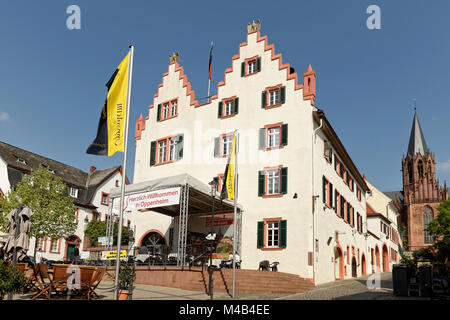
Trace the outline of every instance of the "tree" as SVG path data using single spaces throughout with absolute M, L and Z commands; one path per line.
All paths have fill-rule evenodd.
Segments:
M 30 237 L 40 238 L 47 237 L 51 239 L 56 239 L 68 237 L 74 233 L 77 226 L 75 222 L 75 208 L 72 198 L 68 196 L 67 187 L 59 177 L 55 176 L 40 165 L 37 171 L 32 171 L 30 175 L 25 175 L 22 180 L 15 189 L 11 189 L 6 196 L 4 202 L 1 206 L 2 210 L 1 217 L 2 215 L 2 229 L 6 231 L 7 222 L 5 217 L 11 210 L 17 208 L 21 202 L 32 209 Z M 37 240 L 35 243 L 34 252 L 36 255 Z
M 448 199 L 439 205 L 437 209 L 439 213 L 438 212 L 437 218 L 429 223 L 427 229 L 434 238 L 433 248 L 434 248 L 436 260 L 440 263 L 445 263 L 450 257 L 450 199 Z
M 106 232 L 107 226 L 105 221 L 92 220 L 89 223 L 85 231 L 85 236 L 91 238 L 91 246 L 97 246 L 98 240 L 97 238 L 106 236 Z M 125 245 L 128 244 L 128 235 L 129 231 L 127 227 L 123 226 L 122 229 L 121 245 Z M 117 245 L 118 225 L 117 223 L 114 224 L 113 241 L 113 245 Z

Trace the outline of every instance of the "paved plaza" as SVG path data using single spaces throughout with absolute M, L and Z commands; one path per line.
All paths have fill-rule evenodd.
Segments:
M 319 285 L 312 290 L 305 293 L 293 294 L 263 295 L 265 294 L 236 294 L 234 299 L 241 300 L 403 300 L 407 299 L 422 300 L 428 300 L 427 298 L 411 297 L 396 297 L 393 295 L 392 282 L 392 273 L 382 273 L 375 275 L 338 281 Z M 176 288 L 156 286 L 150 285 L 136 284 L 133 294 L 133 300 L 209 300 L 210 298 L 205 292 L 189 291 Z M 113 281 L 103 281 L 96 290 L 101 300 L 113 300 Z M 233 300 L 229 294 L 221 292 L 214 293 L 214 300 Z M 33 294 L 28 294 L 20 296 L 15 296 L 14 299 L 21 300 L 29 300 Z M 370 290 L 369 287 L 376 287 Z M 65 297 L 59 299 L 66 299 Z

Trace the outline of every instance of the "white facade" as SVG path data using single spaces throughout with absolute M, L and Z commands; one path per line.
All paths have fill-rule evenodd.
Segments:
M 141 117 L 137 122 L 134 179 L 135 183 L 186 173 L 206 183 L 224 172 L 227 157 L 215 157 L 216 139 L 237 129 L 240 137 L 238 162 L 239 182 L 238 203 L 243 206 L 242 223 L 242 245 L 241 249 L 242 269 L 258 269 L 260 260 L 279 261 L 278 270 L 314 280 L 316 284 L 351 277 L 351 262 L 347 263 L 348 252 L 357 259 L 357 275 L 361 276 L 361 255 L 367 260 L 367 244 L 365 227 L 358 231 L 356 219 L 353 228 L 336 214 L 334 207 L 335 191 L 331 194 L 332 202 L 329 206 L 323 203 L 323 176 L 334 185 L 333 189 L 338 191 L 361 217 L 363 227 L 366 221 L 365 183 L 336 136 L 331 139 L 313 115 L 318 109 L 313 105 L 315 94 L 315 74 L 310 67 L 304 75 L 305 84 L 298 84 L 298 75 L 290 72 L 290 65 L 282 65 L 281 54 L 276 55 L 273 47 L 258 31 L 247 34 L 247 41 L 239 46 L 239 53 L 232 58 L 232 67 L 225 71 L 225 79 L 218 83 L 217 94 L 207 103 L 199 105 L 181 66 L 176 62 L 170 63 L 149 109 L 149 115 L 145 120 Z M 160 234 L 167 235 L 172 218 L 153 212 L 134 212 L 129 214 L 133 224 L 137 224 L 136 239 L 140 239 L 151 230 L 157 230 Z M 161 143 L 156 142 L 155 164 L 151 165 L 152 142 L 171 137 L 177 137 L 184 134 L 182 159 L 175 157 L 176 161 L 159 164 L 159 154 Z M 264 149 L 260 147 L 260 129 L 265 128 L 266 138 L 271 126 L 283 128 L 288 125 L 287 143 L 277 148 L 267 148 L 268 138 Z M 353 191 L 333 167 L 336 156 L 353 176 Z M 284 102 L 274 107 L 262 107 L 263 91 L 266 91 L 266 104 L 273 102 L 272 90 L 284 90 Z M 280 178 L 272 186 L 284 191 L 269 195 L 270 186 L 269 171 L 282 173 L 287 167 L 287 179 Z M 162 119 L 158 119 L 158 104 L 164 110 L 164 105 L 176 100 L 178 111 L 173 117 L 162 114 Z M 332 145 L 331 164 L 324 157 L 324 141 L 337 141 L 337 146 Z M 226 103 L 238 99 L 238 113 L 227 115 Z M 259 172 L 265 170 L 264 195 L 259 195 Z M 248 63 L 256 60 L 260 66 L 254 74 L 248 75 Z M 263 248 L 258 243 L 258 225 L 264 227 Z M 345 262 L 335 268 L 337 248 L 341 248 L 341 261 Z M 286 244 L 282 245 L 282 220 L 286 223 Z M 278 241 L 274 240 L 276 233 L 272 233 L 273 222 L 278 223 Z M 223 106 L 221 118 L 219 115 L 219 102 Z M 362 190 L 358 200 L 357 189 Z

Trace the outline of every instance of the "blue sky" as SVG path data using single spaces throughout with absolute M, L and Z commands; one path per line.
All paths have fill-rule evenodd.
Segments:
M 385 191 L 401 189 L 401 157 L 406 153 L 413 117 L 413 99 L 417 98 L 417 110 L 428 147 L 435 153 L 439 179 L 450 181 L 450 110 L 449 105 L 450 53 L 449 20 L 450 2 L 445 0 L 421 1 L 372 1 L 357 0 L 335 1 L 158 1 L 18 1 L 0 3 L 0 140 L 87 171 L 91 165 L 101 168 L 122 164 L 122 153 L 109 158 L 85 154 L 86 149 L 96 135 L 99 114 L 106 95 L 105 84 L 126 53 L 131 42 L 135 45 L 133 92 L 131 104 L 128 177 L 133 178 L 135 121 L 141 113 L 145 115 L 163 75 L 167 70 L 169 52 L 180 52 L 180 61 L 198 98 L 207 95 L 207 68 L 210 42 L 214 40 L 213 77 L 216 84 L 223 79 L 224 70 L 231 66 L 231 59 L 238 51 L 239 44 L 245 41 L 247 23 L 260 18 L 262 23 L 261 34 L 274 44 L 276 53 L 283 53 L 283 62 L 289 63 L 301 74 L 310 63 L 318 74 L 316 104 L 323 109 L 358 168 L 378 188 Z M 81 30 L 70 30 L 66 28 L 67 6 L 77 4 L 81 10 Z M 381 30 L 370 30 L 366 27 L 367 7 L 374 4 L 381 8 Z M 217 91 L 213 84 L 212 93 Z

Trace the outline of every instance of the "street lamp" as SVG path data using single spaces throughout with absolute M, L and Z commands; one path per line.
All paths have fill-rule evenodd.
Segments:
M 213 300 L 213 271 L 212 258 L 212 254 L 213 244 L 215 239 L 214 230 L 214 209 L 216 192 L 216 188 L 218 183 L 216 178 L 215 178 L 208 184 L 211 186 L 212 206 L 211 224 L 211 228 L 210 235 L 206 238 L 211 241 L 210 246 L 210 253 L 209 274 L 209 291 L 211 300 Z

